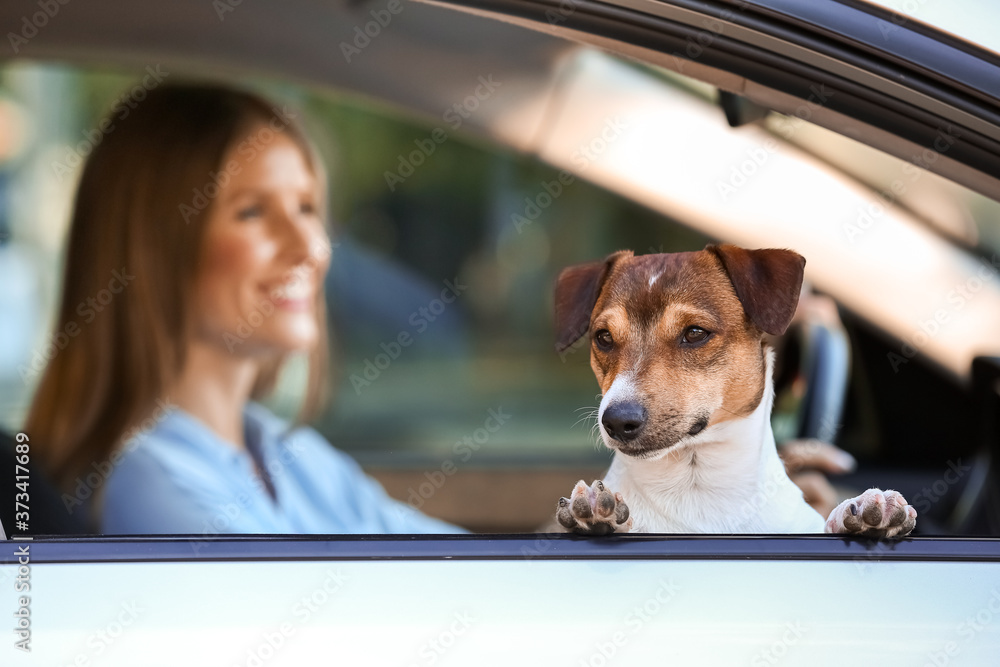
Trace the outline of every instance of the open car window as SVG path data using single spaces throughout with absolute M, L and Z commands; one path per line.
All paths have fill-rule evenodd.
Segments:
M 979 446 L 975 408 L 965 391 L 974 354 L 989 351 L 1000 314 L 1000 285 L 989 259 L 995 203 L 926 170 L 809 123 L 808 116 L 823 100 L 808 100 L 796 116 L 764 111 L 758 121 L 731 127 L 723 92 L 681 74 L 641 68 L 596 51 L 581 50 L 559 87 L 562 104 L 538 157 L 525 156 L 467 130 L 480 107 L 503 102 L 503 81 L 481 84 L 437 118 L 408 117 L 355 98 L 258 80 L 255 87 L 304 110 L 329 164 L 334 247 L 326 280 L 334 399 L 313 426 L 336 447 L 352 455 L 400 501 L 475 531 L 531 531 L 550 519 L 551 506 L 577 478 L 600 478 L 610 458 L 591 433 L 598 397 L 585 343 L 555 353 L 551 290 L 560 269 L 627 247 L 642 253 L 698 249 L 715 240 L 733 240 L 749 247 L 788 244 L 806 253 L 810 289 L 835 299 L 849 337 L 851 381 L 841 407 L 822 433 L 861 460 L 859 474 L 839 480 L 846 487 L 891 486 L 920 501 L 930 531 L 950 532 Z M 10 200 L 5 258 L 10 271 L 3 388 L 3 427 L 17 433 L 45 362 L 72 340 L 52 327 L 71 197 L 86 153 L 102 135 L 93 126 L 131 80 L 126 74 L 28 64 L 9 66 L 10 121 L 25 130 L 6 183 L 34 208 Z M 802 386 L 781 391 L 773 421 L 780 441 L 804 434 Z M 268 405 L 279 414 L 292 419 L 301 401 L 305 367 L 299 359 L 290 364 Z M 95 465 L 61 501 L 71 514 L 100 490 L 108 466 Z M 511 485 L 524 497 L 506 508 L 479 499 Z M 963 473 L 941 493 L 930 489 L 957 468 Z M 66 100 L 58 117 L 45 112 L 55 95 Z M 670 154 L 642 152 L 656 141 L 671 148 Z M 867 286 L 881 281 L 891 300 Z M 912 407 L 931 396 L 942 404 Z

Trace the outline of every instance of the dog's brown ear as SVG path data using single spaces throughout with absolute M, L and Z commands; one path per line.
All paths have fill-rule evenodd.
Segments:
M 781 249 L 767 249 L 749 250 L 731 245 L 708 245 L 705 249 L 719 258 L 735 289 L 737 295 L 750 319 L 760 330 L 773 335 L 784 334 L 796 310 L 802 283 L 805 258 L 793 251 Z
M 632 251 L 625 250 L 613 253 L 601 261 L 568 267 L 559 274 L 555 290 L 555 321 L 557 337 L 556 350 L 561 353 L 587 333 L 592 312 L 605 281 L 615 263 L 623 258 L 634 256 Z

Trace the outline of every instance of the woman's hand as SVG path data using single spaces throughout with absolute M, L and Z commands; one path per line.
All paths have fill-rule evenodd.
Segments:
M 853 471 L 856 466 L 856 461 L 849 453 L 831 444 L 813 439 L 788 441 L 778 448 L 778 452 L 783 461 L 789 478 L 802 489 L 805 501 L 824 517 L 828 516 L 841 500 L 834 488 L 827 478 L 825 474 L 842 474 Z

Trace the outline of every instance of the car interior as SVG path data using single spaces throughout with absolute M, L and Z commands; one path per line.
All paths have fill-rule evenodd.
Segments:
M 559 180 L 556 168 L 501 143 L 470 138 L 458 131 L 427 157 L 428 167 L 397 187 L 385 188 L 385 176 L 431 128 L 427 123 L 340 94 L 259 79 L 254 87 L 303 106 L 318 129 L 331 170 L 335 247 L 326 286 L 336 398 L 314 426 L 336 446 L 350 453 L 399 500 L 478 532 L 531 532 L 548 519 L 554 501 L 577 479 L 598 479 L 610 458 L 591 434 L 596 395 L 586 347 L 555 353 L 552 330 L 552 288 L 559 269 L 627 247 L 639 253 L 697 250 L 712 242 L 737 240 L 748 246 L 768 246 L 774 234 L 745 227 L 735 239 L 703 219 L 714 204 L 684 181 L 672 183 L 673 167 L 653 162 L 643 167 L 670 203 L 670 215 L 581 178 L 552 197 L 544 187 Z M 775 425 L 780 440 L 818 437 L 835 443 L 859 459 L 858 470 L 832 481 L 845 492 L 876 486 L 896 488 L 909 498 L 926 498 L 950 460 L 974 468 L 921 511 L 919 534 L 996 534 L 998 508 L 986 424 L 990 411 L 977 408 L 976 388 L 989 387 L 956 359 L 935 355 L 930 343 L 902 360 L 895 321 L 879 318 L 877 302 L 916 302 L 909 283 L 888 278 L 878 290 L 821 273 L 831 264 L 859 262 L 855 256 L 828 248 L 819 256 L 805 251 L 810 292 L 834 299 L 841 325 L 807 320 L 782 340 Z M 747 200 L 745 218 L 764 204 L 777 220 L 795 220 L 801 235 L 829 233 L 830 218 L 820 215 L 823 189 L 846 187 L 862 202 L 908 165 L 882 153 L 860 173 L 850 155 L 870 157 L 870 149 L 794 118 L 763 109 L 747 117 L 748 102 L 692 79 L 584 49 L 574 58 L 601 85 L 632 88 L 631 114 L 671 105 L 678 135 L 697 123 L 705 128 L 685 146 L 724 166 L 705 167 L 718 192 L 733 179 L 734 200 Z M 46 345 L 45 315 L 57 298 L 59 259 L 73 179 L 44 173 L 65 196 L 50 212 L 50 222 L 17 223 L 4 251 L 11 256 L 44 257 L 17 279 L 28 283 L 7 299 L 12 314 L 4 327 L 11 342 L 23 342 L 4 379 L 4 426 L 10 435 L 17 430 L 32 391 L 31 357 Z M 991 258 L 995 204 L 922 171 L 920 191 L 885 216 L 943 258 Z M 126 72 L 38 63 L 13 63 L 3 77 L 13 92 L 37 81 L 39 102 L 59 95 L 70 126 L 89 128 L 131 78 Z M 38 532 L 55 534 L 91 532 L 82 516 L 71 514 L 34 468 L 31 488 L 51 506 L 34 512 Z M 294 415 L 303 368 L 292 365 L 270 404 L 279 414 Z M 510 416 L 509 422 L 482 442 L 459 444 L 479 428 L 491 409 Z M 972 305 L 995 317 L 1000 288 L 987 282 Z M 795 197 L 785 177 L 789 171 L 811 171 L 810 197 Z M 456 300 L 439 311 L 425 309 L 447 285 L 459 285 Z M 425 484 L 449 460 L 458 470 L 440 490 Z M 391 342 L 408 330 L 415 342 L 390 360 Z M 6 467 L 15 466 L 12 438 L 3 444 Z M 909 326 L 918 331 L 923 310 L 914 303 Z M 45 116 L 40 109 L 22 108 L 21 122 Z M 577 81 L 566 95 L 594 95 Z M 22 163 L 9 182 L 32 177 Z M 4 525 L 13 525 L 13 508 L 2 507 Z M 747 141 L 773 141 L 755 154 Z M 936 208 L 918 213 L 933 193 Z M 985 357 L 975 367 L 981 375 L 991 365 Z M 48 186 L 35 183 L 27 192 L 43 193 Z M 87 131 L 61 128 L 71 137 Z
M 812 123 L 824 109 L 817 99 L 784 113 L 684 73 L 503 25 L 483 38 L 519 45 L 499 62 L 481 48 L 413 88 L 378 59 L 406 53 L 407 44 L 366 51 L 366 81 L 351 80 L 350 69 L 308 73 L 310 42 L 241 83 L 301 108 L 330 169 L 334 255 L 326 282 L 336 396 L 314 426 L 337 447 L 350 453 L 399 500 L 478 532 L 530 532 L 542 524 L 575 480 L 599 478 L 610 458 L 591 433 L 596 389 L 584 349 L 553 350 L 552 288 L 559 269 L 629 247 L 638 253 L 694 250 L 716 241 L 795 248 L 806 256 L 809 293 L 834 300 L 840 324 L 806 321 L 782 340 L 775 422 L 778 440 L 819 437 L 834 442 L 859 460 L 856 472 L 832 480 L 844 492 L 876 486 L 896 488 L 909 498 L 932 499 L 921 513 L 919 534 L 994 534 L 1000 529 L 987 380 L 1000 320 L 1000 284 L 985 279 L 969 298 L 941 293 L 940 284 L 963 285 L 983 262 L 996 276 L 997 202 L 921 167 Z M 73 185 L 97 119 L 142 74 L 143 50 L 124 44 L 115 57 L 83 64 L 66 55 L 92 50 L 82 31 L 61 35 L 56 25 L 37 54 L 8 62 L 1 71 L 11 143 L 3 171 L 5 288 L 1 403 L 5 466 L 15 466 L 12 436 L 24 416 L 45 354 Z M 68 514 L 32 468 L 32 486 L 53 508 L 35 511 L 37 531 L 56 534 L 92 532 L 82 517 Z M 196 30 L 184 45 L 213 62 L 213 74 L 170 63 L 167 77 L 226 80 L 235 65 L 196 41 Z M 291 364 L 269 405 L 281 415 L 294 416 L 304 368 Z M 472 446 L 458 444 L 479 428 L 491 409 L 510 415 L 509 423 Z M 922 334 L 929 299 L 949 309 L 950 326 Z M 938 493 L 933 485 L 956 460 L 973 471 Z M 437 47 L 442 54 L 470 50 L 462 31 L 451 31 Z M 316 79 L 336 77 L 328 86 L 305 85 L 273 75 L 282 68 Z M 462 285 L 453 305 L 427 312 L 442 287 Z M 428 29 L 422 9 L 395 18 L 411 33 Z M 441 489 L 425 485 L 448 460 L 459 470 Z M 411 332 L 415 343 L 396 359 L 385 352 L 401 332 Z M 421 144 L 437 126 L 447 128 L 447 140 L 425 156 Z M 232 44 L 243 68 L 256 69 L 244 46 Z M 888 206 L 883 193 L 905 176 L 906 182 Z M 123 40 L 136 37 L 124 24 L 108 26 Z M 573 182 L 553 190 L 564 169 L 573 169 Z M 480 27 L 478 19 L 458 13 L 452 21 Z M 0 507 L 4 525 L 12 523 L 12 508 Z

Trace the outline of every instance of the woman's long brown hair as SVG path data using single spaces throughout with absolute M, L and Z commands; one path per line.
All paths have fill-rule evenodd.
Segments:
M 47 366 L 30 409 L 25 429 L 40 463 L 57 484 L 67 490 L 94 466 L 103 467 L 127 434 L 154 411 L 158 400 L 170 401 L 163 393 L 183 368 L 193 302 L 192 293 L 212 192 L 222 177 L 224 157 L 257 130 L 258 146 L 267 136 L 262 127 L 278 128 L 300 147 L 322 191 L 326 192 L 325 173 L 310 143 L 280 109 L 249 93 L 203 85 L 164 85 L 149 92 L 146 99 L 115 108 L 107 118 L 112 125 L 90 155 L 82 173 L 73 210 L 57 331 L 75 333 Z M 317 309 L 321 336 L 310 354 L 309 382 L 300 420 L 313 415 L 324 403 L 327 345 L 325 311 L 321 289 Z M 272 389 L 283 359 L 275 359 L 260 371 L 251 397 L 260 399 Z

